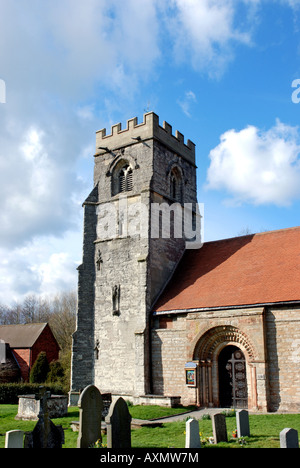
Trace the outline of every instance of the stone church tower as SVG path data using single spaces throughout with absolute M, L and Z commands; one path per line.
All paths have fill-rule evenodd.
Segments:
M 103 392 L 132 397 L 137 397 L 152 393 L 150 330 L 150 313 L 156 300 L 172 275 L 185 250 L 185 238 L 167 229 L 158 235 L 156 230 L 161 214 L 153 211 L 152 206 L 182 206 L 189 203 L 194 212 L 197 204 L 196 188 L 195 146 L 189 139 L 185 145 L 183 135 L 177 131 L 174 137 L 170 125 L 165 122 L 160 126 L 158 116 L 152 112 L 144 115 L 144 121 L 139 124 L 136 118 L 127 121 L 127 129 L 122 129 L 120 124 L 114 125 L 109 136 L 104 129 L 97 132 L 94 174 L 94 188 L 84 203 L 83 263 L 78 267 L 79 279 L 77 327 L 73 337 L 71 401 L 76 402 L 79 390 L 90 384 L 94 384 Z

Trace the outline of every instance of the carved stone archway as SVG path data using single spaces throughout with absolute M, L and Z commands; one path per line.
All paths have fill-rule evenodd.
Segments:
M 256 381 L 255 368 L 252 364 L 256 360 L 256 355 L 254 347 L 247 335 L 239 329 L 228 324 L 227 326 L 217 326 L 206 331 L 196 342 L 193 353 L 193 360 L 199 362 L 198 383 L 198 403 L 203 407 L 219 407 L 219 388 L 218 365 L 218 357 L 220 353 L 226 346 L 233 345 L 240 349 L 245 356 L 247 367 L 248 395 L 248 407 L 255 407 L 257 403 Z

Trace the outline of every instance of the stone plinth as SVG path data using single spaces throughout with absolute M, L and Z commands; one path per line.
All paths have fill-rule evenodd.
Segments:
M 38 416 L 40 409 L 40 400 L 36 400 L 35 395 L 20 395 L 19 400 L 18 413 L 15 419 L 28 420 L 38 420 Z M 47 402 L 48 406 L 49 417 L 54 418 L 66 416 L 68 411 L 68 397 L 63 395 L 51 395 Z

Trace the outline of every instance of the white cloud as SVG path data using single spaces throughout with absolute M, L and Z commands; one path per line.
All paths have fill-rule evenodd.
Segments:
M 184 97 L 181 99 L 180 99 L 177 101 L 182 110 L 186 116 L 191 117 L 191 108 L 192 104 L 196 103 L 198 101 L 194 92 L 190 90 L 191 91 L 186 91 Z
M 54 294 L 60 291 L 68 291 L 77 287 L 77 273 L 76 268 L 81 262 L 81 248 L 82 234 L 79 229 L 76 231 L 68 231 L 60 238 L 52 236 L 41 236 L 34 239 L 23 247 L 17 246 L 13 249 L 0 248 L 0 280 L 1 288 L 0 303 L 5 303 L 9 304 L 15 301 L 22 301 L 27 294 L 37 294 L 43 296 Z
M 207 189 L 224 190 L 231 195 L 231 202 L 238 203 L 252 203 L 256 205 L 273 204 L 280 206 L 287 206 L 295 199 L 300 198 L 300 149 L 298 128 L 289 126 L 277 120 L 276 125 L 268 131 L 262 131 L 252 125 L 240 131 L 230 130 L 222 135 L 220 144 L 209 153 L 211 161 L 207 176 Z
M 76 175 L 73 165 L 59 158 L 62 154 L 62 150 L 53 150 L 53 132 L 49 133 L 31 125 L 28 129 L 19 132 L 18 144 L 9 134 L 3 132 L 3 145 L 0 145 L 0 223 L 1 227 L 0 234 L 1 245 L 13 247 L 27 243 L 34 237 L 47 234 L 60 235 L 66 230 L 78 225 L 80 205 L 74 201 L 75 194 L 82 193 L 85 185 Z
M 76 287 L 77 273 L 76 269 L 77 265 L 69 254 L 65 252 L 58 252 L 50 255 L 48 262 L 43 262 L 39 265 L 33 267 L 33 271 L 37 273 L 40 282 L 39 287 L 42 295 L 55 295 L 60 290 L 69 290 L 72 284 L 74 288 Z
M 218 76 L 223 73 L 227 65 L 232 59 L 234 55 L 234 44 L 240 44 L 251 45 L 251 24 L 249 20 L 247 30 L 241 30 L 236 27 L 235 22 L 236 8 L 240 3 L 244 4 L 248 7 L 247 14 L 253 13 L 253 8 L 257 1 L 237 0 L 200 0 L 172 0 L 173 10 L 171 14 L 169 29 L 173 36 L 175 56 L 178 61 L 191 62 L 195 69 L 207 72 L 212 76 Z
M 162 62 L 174 60 L 174 54 L 179 61 L 193 65 L 196 70 L 215 76 L 221 74 L 234 56 L 236 45 L 250 46 L 251 42 L 251 13 L 260 0 L 172 0 L 163 3 L 156 0 L 87 0 L 83 2 L 72 0 L 29 0 L 25 2 L 10 0 L 1 3 L 0 28 L 0 50 L 1 78 L 6 83 L 6 104 L 1 104 L 0 123 L 0 232 L 1 258 L 0 273 L 2 286 L 0 299 L 25 292 L 41 292 L 57 262 L 61 262 L 60 272 L 62 283 L 68 276 L 65 268 L 72 268 L 72 254 L 66 245 L 50 242 L 51 249 L 45 250 L 50 238 L 63 239 L 66 233 L 72 231 L 79 238 L 77 247 L 81 248 L 81 204 L 91 187 L 94 146 L 94 132 L 121 114 L 120 108 L 128 109 L 138 95 L 141 84 L 152 78 L 157 80 Z M 178 102 L 185 114 L 191 116 L 196 97 L 191 91 Z M 245 15 L 242 28 L 237 25 L 237 6 L 243 4 Z M 291 7 L 299 2 L 288 0 Z M 68 257 L 60 256 L 68 250 Z M 44 246 L 41 251 L 36 245 Z
M 2 39 L 0 45 L 0 59 L 1 67 L 5 72 L 6 83 L 11 87 L 23 83 L 24 92 L 42 90 L 57 94 L 64 93 L 64 98 L 76 98 L 83 99 L 90 95 L 98 84 L 114 87 L 116 76 L 115 72 L 118 67 L 123 67 L 126 84 L 130 85 L 132 76 L 142 78 L 143 74 L 149 72 L 159 56 L 157 12 L 153 0 L 131 0 L 124 2 L 117 0 L 88 0 L 84 2 L 69 0 L 56 0 L 40 2 L 30 0 L 21 8 L 19 0 L 11 0 L 1 5 L 0 29 Z
M 291 7 L 295 9 L 296 9 L 300 7 L 300 0 L 279 0 L 282 2 L 280 3 L 286 4 Z
M 105 108 L 105 100 L 111 92 L 116 100 L 122 96 L 124 100 L 134 95 L 141 80 L 146 80 L 160 54 L 158 43 L 158 23 L 155 3 L 151 0 L 121 2 L 117 0 L 87 0 L 83 2 L 71 0 L 29 0 L 23 5 L 17 0 L 1 3 L 0 28 L 0 53 L 1 75 L 7 86 L 6 105 L 1 105 L 0 124 L 0 227 L 1 262 L 0 267 L 1 286 L 0 301 L 30 292 L 42 293 L 46 289 L 59 289 L 76 274 L 76 267 L 71 263 L 77 249 L 81 250 L 82 236 L 82 203 L 92 186 L 92 174 L 93 156 L 95 149 L 94 132 L 103 126 L 101 114 Z M 59 244 L 59 240 L 64 238 L 66 232 L 72 232 L 78 243 L 71 253 L 68 249 L 70 242 Z

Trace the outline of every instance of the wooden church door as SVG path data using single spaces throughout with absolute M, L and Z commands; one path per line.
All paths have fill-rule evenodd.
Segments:
M 221 352 L 218 359 L 219 375 L 219 397 L 220 407 L 247 408 L 248 404 L 247 379 L 246 370 L 246 361 L 243 352 L 238 348 L 234 346 L 226 346 Z

